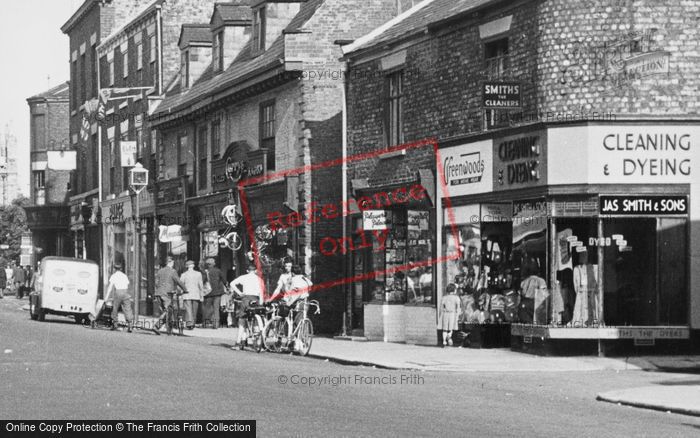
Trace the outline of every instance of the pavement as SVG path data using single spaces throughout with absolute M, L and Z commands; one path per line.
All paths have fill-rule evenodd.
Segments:
M 309 356 L 346 365 L 361 365 L 379 369 L 479 373 L 528 373 L 545 372 L 642 371 L 700 374 L 700 355 L 674 356 L 600 357 L 586 356 L 560 357 L 545 357 L 516 352 L 506 349 L 468 349 L 456 347 L 440 347 L 366 341 L 361 338 L 333 338 L 316 336 L 313 341 Z M 655 385 L 598 393 L 597 400 L 624 405 L 690 415 L 700 416 L 700 377 L 670 382 L 661 382 Z M 184 331 L 185 336 L 235 343 L 237 328 L 196 328 Z M 140 322 L 145 327 L 152 327 L 155 319 L 142 316 Z

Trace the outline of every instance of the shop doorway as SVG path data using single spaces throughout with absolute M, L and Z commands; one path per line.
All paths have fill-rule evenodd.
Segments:
M 617 218 L 604 223 L 604 237 L 616 238 L 621 237 L 627 244 L 623 246 L 613 244 L 604 246 L 604 321 L 610 325 L 656 325 L 658 301 L 657 292 L 657 264 L 656 237 L 657 220 L 653 218 L 641 218 L 629 219 Z

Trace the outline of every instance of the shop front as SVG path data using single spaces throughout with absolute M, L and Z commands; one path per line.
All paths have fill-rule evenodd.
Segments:
M 245 257 L 241 238 L 239 222 L 235 226 L 227 222 L 222 215 L 224 208 L 230 205 L 236 205 L 232 201 L 232 193 L 223 192 L 210 195 L 189 199 L 187 204 L 192 225 L 190 235 L 190 240 L 192 244 L 192 251 L 191 258 L 197 262 L 203 262 L 208 258 L 213 258 L 218 266 L 225 275 L 227 282 L 231 281 L 237 276 L 245 273 L 244 258 Z M 237 214 L 238 220 L 241 214 Z
M 413 169 L 408 173 L 412 176 L 400 183 L 386 184 L 376 184 L 375 176 L 385 172 L 383 166 L 395 166 L 391 161 L 394 157 L 381 160 L 372 176 L 364 180 L 353 180 L 353 195 L 348 206 L 353 240 L 343 247 L 350 262 L 349 270 L 352 324 L 352 329 L 361 329 L 364 336 L 371 340 L 435 345 L 436 341 L 437 301 L 435 264 L 436 254 L 435 236 L 436 232 L 434 174 L 431 169 Z
M 691 163 L 698 160 L 699 126 L 690 124 L 674 125 L 648 122 L 644 124 L 588 124 L 576 126 L 544 126 L 462 144 L 445 144 L 439 151 L 444 170 L 441 187 L 443 203 L 441 234 L 442 253 L 459 255 L 443 264 L 440 288 L 454 282 L 462 295 L 464 322 L 472 324 L 510 324 L 510 345 L 526 351 L 558 346 L 574 348 L 576 352 L 611 352 L 644 347 L 681 348 L 698 326 L 697 281 L 690 270 L 693 259 L 689 240 L 699 232 L 691 230 L 698 218 L 690 209 L 698 192 L 697 182 L 692 180 Z
M 105 292 L 108 278 L 114 271 L 114 266 L 118 264 L 122 266 L 130 282 L 129 292 L 133 297 L 135 292 L 135 271 L 134 248 L 136 235 L 135 230 L 135 224 L 133 219 L 132 198 L 128 196 L 123 196 L 103 201 L 101 209 L 102 213 L 104 252 L 102 260 L 103 284 Z
M 182 176 L 163 181 L 158 181 L 156 187 L 156 203 L 155 222 L 157 242 L 154 246 L 155 270 L 165 265 L 166 257 L 171 255 L 175 261 L 174 269 L 180 272 L 184 271 L 189 252 L 189 237 L 191 224 L 187 215 L 185 204 L 185 195 L 187 191 L 187 176 Z

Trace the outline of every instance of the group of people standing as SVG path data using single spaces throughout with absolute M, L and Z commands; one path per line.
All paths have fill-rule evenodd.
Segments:
M 18 299 L 22 299 L 26 292 L 27 296 L 34 285 L 34 272 L 30 266 L 22 267 L 13 261 L 4 269 L 0 268 L 0 300 L 7 292 L 14 293 Z
M 223 272 L 217 267 L 214 258 L 207 258 L 197 271 L 196 264 L 191 259 L 186 262 L 186 269 L 180 276 L 174 268 L 174 259 L 168 255 L 165 265 L 157 271 L 155 278 L 155 290 L 154 294 L 160 313 L 153 330 L 158 335 L 167 317 L 167 310 L 173 299 L 182 299 L 185 327 L 190 330 L 194 329 L 200 305 L 202 312 L 203 328 L 217 329 L 221 325 L 220 308 L 228 313 L 228 327 L 233 324 L 235 311 L 239 329 L 237 342 L 240 346 L 245 336 L 245 311 L 252 301 L 262 304 L 265 299 L 264 292 L 264 281 L 257 271 L 256 265 L 252 262 L 248 264 L 247 273 L 239 276 L 228 283 Z M 300 267 L 292 264 L 291 259 L 285 259 L 283 263 L 284 271 L 280 276 L 276 288 L 268 298 L 268 301 L 280 300 L 289 305 L 300 298 L 305 298 L 312 283 L 303 273 Z M 112 315 L 112 320 L 117 321 L 119 309 L 123 310 L 129 331 L 133 323 L 133 316 L 131 308 L 131 297 L 128 292 L 129 280 L 122 270 L 122 266 L 118 263 L 110 279 L 105 301 L 114 295 Z M 234 298 L 238 301 L 239 305 L 233 306 Z

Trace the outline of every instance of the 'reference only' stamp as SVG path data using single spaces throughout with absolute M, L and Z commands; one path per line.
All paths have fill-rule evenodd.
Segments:
M 259 273 L 263 273 L 261 255 L 265 245 L 261 240 L 261 234 L 287 233 L 295 229 L 309 225 L 316 226 L 326 221 L 345 220 L 349 217 L 361 217 L 361 229 L 349 231 L 344 235 L 327 235 L 316 239 L 314 251 L 322 257 L 345 256 L 356 251 L 367 250 L 382 252 L 386 250 L 390 240 L 390 226 L 387 222 L 387 211 L 409 207 L 421 203 L 437 211 L 441 201 L 444 212 L 446 232 L 458 234 L 454 215 L 445 183 L 443 163 L 440 157 L 437 140 L 427 139 L 416 142 L 394 146 L 382 150 L 363 153 L 310 165 L 268 173 L 240 180 L 236 183 L 240 197 L 240 204 L 246 230 L 251 245 L 252 259 Z M 431 155 L 433 181 L 413 180 L 403 183 L 394 183 L 387 188 L 379 188 L 363 195 L 348 193 L 347 199 L 337 202 L 312 199 L 299 212 L 288 209 L 266 212 L 263 226 L 253 221 L 252 208 L 247 191 L 253 186 L 276 183 L 288 178 L 369 161 L 375 162 L 397 158 L 406 160 L 412 151 Z M 451 253 L 438 255 L 433 244 L 432 255 L 421 260 L 413 260 L 348 276 L 339 273 L 338 278 L 298 289 L 287 295 L 298 295 L 317 292 L 342 285 L 393 275 L 398 272 L 406 273 L 412 269 L 429 267 L 445 261 L 459 259 L 461 255 L 459 248 Z M 409 217 L 408 229 L 421 226 L 421 219 L 427 223 L 427 215 L 416 214 L 412 215 L 415 225 Z M 263 296 L 266 301 L 271 294 L 263 282 Z M 434 229 L 430 231 L 434 239 L 437 234 Z

